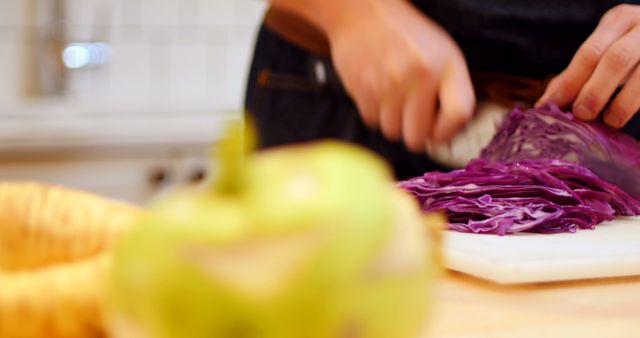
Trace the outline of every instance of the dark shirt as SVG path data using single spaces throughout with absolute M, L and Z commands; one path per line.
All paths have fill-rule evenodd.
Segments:
M 507 0 L 423 0 L 414 2 L 416 6 L 445 28 L 460 45 L 472 70 L 487 71 L 542 78 L 550 73 L 557 73 L 566 67 L 577 49 L 594 30 L 603 14 L 609 9 L 621 3 L 640 4 L 640 0 L 630 1 L 590 0 L 541 0 L 529 1 Z

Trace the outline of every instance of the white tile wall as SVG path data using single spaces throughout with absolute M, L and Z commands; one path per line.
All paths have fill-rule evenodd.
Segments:
M 71 26 L 80 26 L 91 27 L 98 18 L 96 18 L 96 12 L 100 10 L 106 6 L 111 5 L 109 1 L 97 0 L 65 0 L 66 18 L 67 23 Z
M 94 101 L 98 104 L 115 100 L 126 102 L 166 102 L 177 105 L 188 102 L 206 102 L 209 110 L 240 110 L 255 33 L 267 2 L 262 0 L 65 0 L 67 10 L 67 38 L 74 41 L 105 40 L 112 45 L 112 61 L 103 67 L 70 71 L 68 94 L 68 101 Z M 27 66 L 28 59 L 22 53 L 27 22 L 28 0 L 0 0 L 0 101 L 0 114 L 9 107 L 21 104 L 24 98 L 17 94 L 16 83 L 22 82 L 20 69 Z M 36 0 L 40 5 L 51 0 Z
M 239 102 L 240 98 L 232 91 L 230 84 L 239 80 L 234 78 L 234 72 L 227 66 L 228 62 L 228 58 L 226 53 L 219 53 L 220 48 L 219 45 L 214 44 L 209 46 L 207 72 L 207 89 L 211 98 L 218 103 L 218 109 L 225 109 L 225 107 L 230 107 L 239 106 Z M 224 46 L 229 46 L 225 42 Z
M 245 26 L 254 26 L 256 22 L 260 22 L 263 16 L 267 1 L 263 0 L 240 0 L 235 2 L 236 6 L 237 15 L 236 19 L 238 24 Z M 204 1 L 211 1 L 209 0 L 201 0 Z
M 24 46 L 21 42 L 19 33 L 22 31 L 14 27 L 5 27 L 0 29 L 0 103 L 11 101 L 20 95 L 21 90 L 24 83 L 22 78 L 23 70 L 19 65 Z
M 180 0 L 140 0 L 142 9 L 141 14 L 141 20 L 140 24 L 143 26 L 177 26 L 180 21 Z M 190 2 L 194 0 L 186 0 Z M 225 2 L 232 2 L 230 1 L 222 1 Z
M 172 99 L 192 99 L 197 100 L 204 97 L 211 97 L 208 93 L 208 84 L 207 63 L 210 62 L 209 57 L 209 47 L 206 42 L 198 39 L 184 39 L 170 45 L 170 49 L 168 56 L 170 67 L 168 76 L 171 80 L 168 89 Z M 219 46 L 216 50 L 222 50 L 223 46 Z
M 199 25 L 208 26 L 231 26 L 239 24 L 242 22 L 242 13 L 240 12 L 239 5 L 240 2 L 255 4 L 256 0 L 232 1 L 221 1 L 199 0 L 200 12 L 197 21 Z
M 26 13 L 26 0 L 2 0 L 0 3 L 0 27 L 12 27 L 19 26 L 23 25 Z
M 142 0 L 111 0 L 113 17 L 113 24 L 117 26 L 139 26 L 141 23 L 141 19 L 143 8 Z M 188 1 L 195 1 L 193 0 L 185 0 Z
M 243 92 L 246 81 L 245 76 L 238 76 L 238 74 L 245 74 L 253 52 L 253 45 L 244 43 L 243 41 L 251 40 L 254 33 L 253 29 L 248 29 L 244 27 L 238 27 L 229 34 L 236 38 L 229 42 L 226 49 L 226 64 L 228 65 L 227 74 L 227 79 L 225 83 L 227 86 L 227 94 L 231 100 L 240 100 L 239 105 L 244 97 L 237 98 L 232 94 L 239 92 Z

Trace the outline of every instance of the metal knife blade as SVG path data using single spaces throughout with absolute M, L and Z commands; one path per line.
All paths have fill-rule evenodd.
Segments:
M 629 194 L 636 199 L 640 198 L 640 168 L 632 166 L 622 159 L 618 159 L 610 154 L 603 155 L 596 152 L 586 151 L 582 156 L 581 164 L 592 171 L 602 179 L 617 186 Z

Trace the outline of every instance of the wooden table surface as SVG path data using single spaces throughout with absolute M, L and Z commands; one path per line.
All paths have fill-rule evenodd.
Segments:
M 608 279 L 521 285 L 499 285 L 458 273 L 448 272 L 437 287 L 435 306 L 425 338 L 482 338 L 489 337 L 510 338 L 527 337 L 546 338 L 550 337 L 605 338 L 640 338 L 640 277 L 633 277 Z

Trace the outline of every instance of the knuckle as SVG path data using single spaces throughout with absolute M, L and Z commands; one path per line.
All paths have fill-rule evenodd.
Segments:
M 564 86 L 560 76 L 557 76 L 550 80 L 547 86 L 547 92 L 551 93 L 553 97 L 560 95 L 562 95 Z
M 388 123 L 383 123 L 382 126 L 382 132 L 384 136 L 388 139 L 393 141 L 397 141 L 400 137 L 400 130 L 394 126 L 393 126 Z
M 357 100 L 357 106 L 361 116 L 362 116 L 366 123 L 367 122 L 371 122 L 374 117 L 375 112 L 374 111 L 371 106 L 361 100 Z
M 389 71 L 387 75 L 387 85 L 391 88 L 397 88 L 401 86 L 405 81 L 406 79 L 406 74 L 404 70 L 403 71 L 401 67 L 392 67 Z
M 392 62 L 387 65 L 385 77 L 384 81 L 387 88 L 399 88 L 406 84 L 411 77 L 413 76 L 412 73 L 414 62 L 410 57 L 403 56 Z
M 476 106 L 476 101 L 473 95 L 464 100 L 460 100 L 460 104 L 456 107 L 456 111 L 461 121 L 465 122 L 465 123 L 473 118 L 474 113 Z
M 604 15 L 602 19 L 604 21 L 615 21 L 626 15 L 628 15 L 632 9 L 630 5 L 628 4 L 620 4 L 608 10 Z
M 362 119 L 367 126 L 372 129 L 377 129 L 379 124 L 379 122 L 376 113 L 373 111 L 361 111 L 361 115 Z
M 407 134 L 405 134 L 404 139 L 405 143 L 407 147 L 415 152 L 420 151 L 421 147 L 426 144 L 426 139 L 420 140 L 420 138 L 411 133 Z
M 591 43 L 586 43 L 582 46 L 578 52 L 577 57 L 579 57 L 580 61 L 584 63 L 590 65 L 596 65 L 604 53 L 605 49 L 601 44 L 593 42 L 589 42 Z
M 460 106 L 455 110 L 455 114 L 454 121 L 459 124 L 463 125 L 465 124 L 472 118 L 473 114 L 473 106 L 470 108 L 466 106 Z
M 608 115 L 608 120 L 613 122 L 618 127 L 622 126 L 632 116 L 637 112 L 629 106 L 615 100 L 611 105 L 609 109 Z
M 570 100 L 576 94 L 573 86 L 571 86 L 571 81 L 566 78 L 566 76 L 560 75 L 549 82 L 548 88 L 550 92 L 550 98 L 554 103 L 559 104 L 564 104 L 566 100 Z
M 559 75 L 554 77 L 549 81 L 548 86 L 548 87 L 554 89 L 554 90 L 558 88 L 560 84 L 561 80 L 561 75 Z
M 557 96 L 559 99 L 566 100 L 567 98 L 571 98 L 575 97 L 575 92 L 569 82 L 565 80 L 560 80 L 558 84 L 557 91 Z
M 448 100 L 445 104 L 441 104 L 442 113 L 446 115 L 448 123 L 453 124 L 463 124 L 472 118 L 475 104 L 475 100 L 473 98 L 462 100 L 457 98 L 456 100 Z
M 365 122 L 371 126 L 374 126 L 376 123 L 378 113 L 376 104 L 377 100 L 375 98 L 367 88 L 362 87 L 354 93 L 353 98 L 359 111 Z
M 376 85 L 371 81 L 367 80 L 363 78 L 359 81 L 358 86 L 358 90 L 356 91 L 356 95 L 361 101 L 366 102 L 377 101 L 380 95 L 380 91 Z
M 603 106 L 603 100 L 594 90 L 590 88 L 586 88 L 580 96 L 577 101 L 579 102 L 592 113 L 597 113 L 598 108 Z
M 419 129 L 414 126 L 409 126 L 405 124 L 404 128 L 402 130 L 402 137 L 405 143 L 410 149 L 415 150 L 419 149 L 421 145 L 424 145 L 426 140 L 426 136 L 421 133 Z
M 400 137 L 401 127 L 399 123 L 399 115 L 398 111 L 391 107 L 387 107 L 382 109 L 380 114 L 381 130 L 384 136 L 388 139 L 395 141 Z
M 413 64 L 410 70 L 411 74 L 413 74 L 419 78 L 423 80 L 431 80 L 434 76 L 434 71 L 428 61 L 428 60 L 422 58 L 418 58 Z
M 625 45 L 620 45 L 612 48 L 609 52 L 605 54 L 605 59 L 610 68 L 616 71 L 622 71 L 628 68 L 632 62 L 634 58 L 634 52 L 629 46 Z
M 556 77 L 550 84 L 550 88 L 552 88 L 554 92 L 556 97 L 560 97 L 563 98 L 567 96 L 569 91 L 568 89 L 567 82 L 562 78 Z
M 633 12 L 636 8 L 637 10 L 637 5 L 632 5 L 628 3 L 624 3 L 618 5 L 613 8 L 619 15 L 626 15 Z

